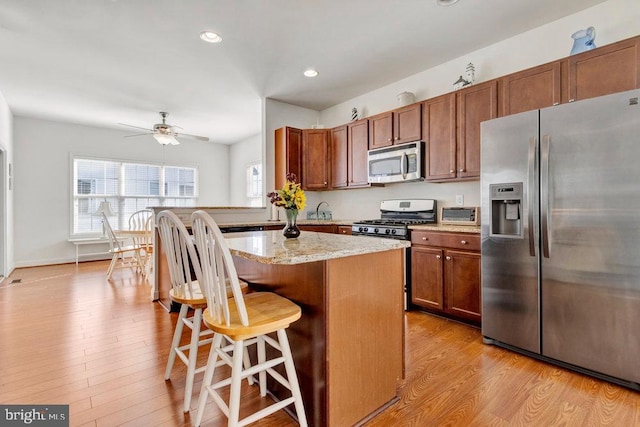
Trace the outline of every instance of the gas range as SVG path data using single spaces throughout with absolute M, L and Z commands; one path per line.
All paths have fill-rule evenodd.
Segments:
M 398 199 L 394 200 L 386 200 L 381 202 L 381 218 L 377 219 L 357 221 L 352 226 L 352 235 L 364 235 L 391 238 L 402 240 L 410 240 L 410 235 L 408 227 L 412 225 L 432 223 L 436 223 L 436 201 L 431 199 Z

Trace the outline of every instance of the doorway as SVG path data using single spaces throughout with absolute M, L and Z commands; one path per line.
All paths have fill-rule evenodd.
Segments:
M 7 191 L 6 172 L 7 168 L 6 161 L 6 152 L 0 145 L 0 283 L 2 283 L 6 276 L 6 265 L 7 243 L 7 222 L 6 201 Z M 9 164 L 9 175 L 11 175 L 11 167 Z M 11 176 L 9 176 L 9 185 L 11 185 Z

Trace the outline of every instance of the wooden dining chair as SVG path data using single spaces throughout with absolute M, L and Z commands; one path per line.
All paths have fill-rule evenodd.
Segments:
M 143 267 L 143 273 L 146 279 L 150 281 L 150 277 L 153 267 L 153 240 L 155 223 L 153 211 L 149 209 L 144 209 L 134 212 L 129 218 L 129 230 L 142 231 L 145 233 L 138 236 L 132 237 L 133 243 L 135 245 L 139 245 L 142 249 L 140 256 L 140 260 Z
M 192 214 L 192 228 L 201 262 L 201 283 L 206 290 L 207 308 L 203 314 L 203 321 L 214 334 L 200 394 L 195 425 L 201 425 L 205 408 L 209 395 L 227 417 L 229 426 L 243 426 L 262 418 L 293 403 L 299 424 L 306 427 L 307 422 L 294 364 L 286 332 L 287 327 L 301 317 L 301 310 L 299 306 L 287 299 L 270 292 L 257 292 L 243 295 L 233 260 L 221 231 L 211 216 L 200 209 Z M 266 373 L 292 392 L 291 396 L 267 406 L 252 414 L 240 419 L 241 379 L 258 374 L 261 397 L 266 396 L 267 390 Z M 257 363 L 248 368 L 243 367 L 243 352 L 247 345 L 257 345 Z M 214 373 L 222 363 L 231 366 L 231 376 L 213 383 Z M 230 386 L 228 404 L 218 390 Z M 273 349 L 277 357 L 267 360 L 266 343 Z M 275 371 L 274 367 L 284 364 L 286 377 Z M 230 281 L 233 298 L 227 298 L 226 285 Z M 269 335 L 275 333 L 276 339 Z
M 136 272 L 143 272 L 142 257 L 141 259 L 142 246 L 135 244 L 125 245 L 122 240 L 117 237 L 108 220 L 105 214 L 103 212 L 103 225 L 108 238 L 109 238 L 110 247 L 109 252 L 113 255 L 107 271 L 107 280 L 111 279 L 114 269 L 119 268 L 134 268 Z
M 212 342 L 212 331 L 202 327 L 202 311 L 208 304 L 197 278 L 201 276 L 199 257 L 194 245 L 194 241 L 181 220 L 173 212 L 166 210 L 158 213 L 156 220 L 161 242 L 166 256 L 170 279 L 172 285 L 169 294 L 171 300 L 181 305 L 175 328 L 168 360 L 165 371 L 165 380 L 169 380 L 171 375 L 176 356 L 187 366 L 183 411 L 189 412 L 195 375 L 205 370 L 206 366 L 197 367 L 197 355 L 200 347 Z M 184 325 L 191 329 L 190 343 L 182 346 L 180 344 Z M 246 366 L 250 366 L 249 353 L 245 351 L 243 360 Z M 244 282 L 242 288 L 246 291 L 248 283 Z M 193 309 L 193 315 L 188 316 L 189 309 Z M 197 279 L 191 278 L 194 273 Z

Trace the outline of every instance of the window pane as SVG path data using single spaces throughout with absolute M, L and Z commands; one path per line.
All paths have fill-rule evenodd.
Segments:
M 159 195 L 160 166 L 147 165 L 141 164 L 124 164 L 124 195 L 135 196 Z
M 118 186 L 119 164 L 115 162 L 91 160 L 76 160 L 76 177 L 74 178 L 76 181 L 76 194 L 111 195 L 118 195 Z
M 191 197 L 195 196 L 195 169 L 191 168 L 165 167 L 165 196 L 180 196 Z

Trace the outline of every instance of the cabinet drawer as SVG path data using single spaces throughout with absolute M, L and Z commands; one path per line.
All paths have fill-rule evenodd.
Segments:
M 412 245 L 423 245 L 478 251 L 480 250 L 480 236 L 473 234 L 436 232 L 426 231 L 419 231 L 413 230 L 411 233 L 411 241 Z

